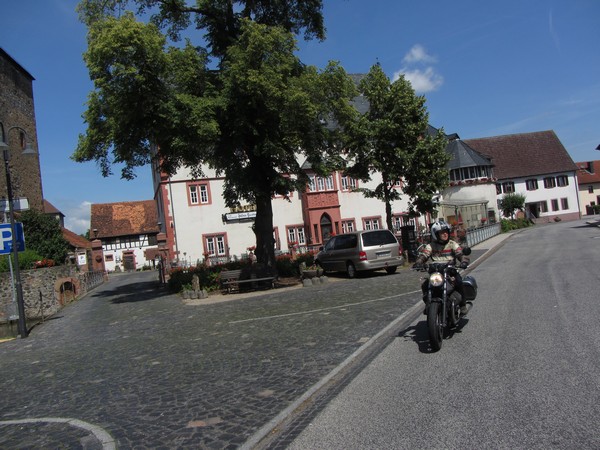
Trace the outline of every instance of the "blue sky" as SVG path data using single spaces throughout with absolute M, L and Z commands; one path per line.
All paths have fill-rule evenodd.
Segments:
M 600 143 L 600 1 L 594 0 L 424 0 L 417 2 L 390 0 L 325 0 L 324 12 L 327 38 L 323 43 L 299 41 L 301 58 L 306 63 L 322 68 L 331 60 L 339 61 L 348 73 L 364 73 L 378 61 L 391 79 L 403 72 L 418 93 L 426 97 L 431 124 L 465 139 L 554 129 L 575 162 L 600 159 L 600 152 L 594 150 Z M 78 0 L 2 0 L 1 6 L 0 46 L 34 76 L 34 94 L 44 196 L 66 215 L 66 227 L 83 234 L 89 227 L 90 204 L 153 199 L 153 189 L 149 168 L 140 169 L 136 181 L 120 180 L 118 167 L 112 177 L 103 178 L 94 163 L 75 163 L 69 159 L 85 126 L 81 117 L 92 85 L 81 57 L 86 48 L 86 31 L 74 12 Z

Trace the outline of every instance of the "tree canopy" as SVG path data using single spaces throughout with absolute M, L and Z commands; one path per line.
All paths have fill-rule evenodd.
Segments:
M 56 264 L 60 265 L 64 264 L 68 253 L 68 243 L 63 235 L 59 222 L 53 217 L 36 210 L 31 209 L 20 213 L 19 219 L 23 224 L 23 229 L 26 240 L 26 248 L 35 252 L 43 258 L 53 260 Z
M 377 63 L 359 83 L 359 90 L 369 104 L 368 110 L 361 115 L 350 129 L 348 174 L 364 181 L 371 179 L 373 173 L 381 173 L 381 182 L 373 189 L 360 189 L 366 197 L 379 199 L 385 203 L 387 227 L 392 230 L 392 213 L 391 202 L 401 199 L 402 192 L 409 196 L 412 209 L 422 213 L 432 211 L 435 206 L 433 198 L 447 184 L 447 171 L 445 167 L 449 157 L 445 151 L 446 140 L 442 129 L 434 137 L 428 134 L 428 115 L 425 105 L 425 98 L 416 95 L 410 83 L 402 76 L 392 83 L 380 67 Z
M 201 177 L 203 167 L 211 167 L 226 178 L 224 196 L 227 206 L 234 206 L 243 200 L 256 205 L 257 261 L 274 265 L 271 198 L 275 194 L 285 195 L 296 188 L 304 189 L 306 178 L 298 162 L 298 155 L 302 153 L 316 171 L 326 171 L 332 154 L 339 145 L 344 125 L 353 121 L 355 111 L 349 102 L 356 92 L 353 84 L 339 64 L 331 63 L 323 70 L 304 65 L 295 55 L 296 45 L 293 34 L 304 30 L 306 37 L 324 38 L 321 0 L 250 0 L 244 1 L 198 0 L 193 8 L 183 0 L 85 0 L 78 6 L 82 20 L 88 27 L 88 48 L 84 56 L 95 89 L 90 93 L 85 117 L 87 132 L 81 135 L 73 159 L 77 161 L 97 161 L 104 176 L 110 175 L 114 163 L 123 163 L 122 178 L 133 178 L 135 167 L 146 165 L 154 158 L 164 172 L 172 174 L 182 167 L 190 168 L 194 177 Z M 203 30 L 206 47 L 194 46 L 189 39 L 179 46 L 168 45 L 167 37 L 175 41 L 185 29 L 193 24 Z M 149 19 L 147 24 L 123 8 L 130 4 L 138 7 L 136 13 Z M 326 126 L 325 118 L 335 120 L 339 127 L 335 129 Z
M 500 201 L 500 208 L 503 212 L 504 216 L 514 218 L 515 212 L 518 210 L 523 210 L 526 198 L 523 194 L 515 193 L 506 193 Z

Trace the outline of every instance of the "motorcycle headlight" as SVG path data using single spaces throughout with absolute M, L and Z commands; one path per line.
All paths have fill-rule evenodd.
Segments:
M 439 272 L 435 272 L 430 275 L 429 281 L 430 283 L 433 287 L 438 287 L 442 285 L 443 283 L 443 277 L 441 273 Z

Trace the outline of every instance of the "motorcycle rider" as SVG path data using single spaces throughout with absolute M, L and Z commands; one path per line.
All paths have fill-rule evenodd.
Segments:
M 438 220 L 431 225 L 431 243 L 423 247 L 412 268 L 422 268 L 423 264 L 429 259 L 436 262 L 460 261 L 460 269 L 466 269 L 469 262 L 469 258 L 463 255 L 462 248 L 458 243 L 450 239 L 451 226 L 443 220 Z M 461 296 L 461 300 L 460 305 L 462 314 L 466 314 L 468 310 L 463 293 L 462 277 L 457 272 L 454 278 L 454 288 Z M 422 283 L 423 299 L 425 306 L 424 314 L 426 314 L 429 300 L 428 297 L 428 278 Z

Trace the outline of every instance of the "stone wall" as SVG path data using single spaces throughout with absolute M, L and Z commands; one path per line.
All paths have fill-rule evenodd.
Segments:
M 32 270 L 21 270 L 21 277 L 26 319 L 40 319 L 54 314 L 67 304 L 82 296 L 94 287 L 106 281 L 105 273 L 99 272 L 87 272 L 83 273 L 77 272 L 76 266 L 59 266 Z M 10 317 L 17 314 L 16 305 L 13 301 L 11 277 L 9 273 L 0 273 L 0 323 L 8 321 Z

